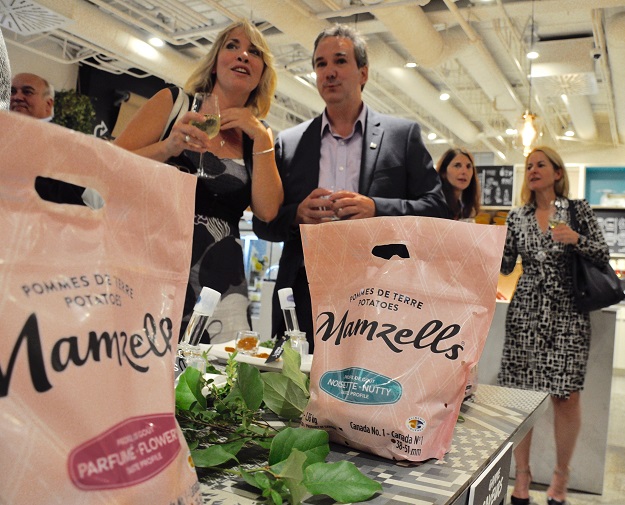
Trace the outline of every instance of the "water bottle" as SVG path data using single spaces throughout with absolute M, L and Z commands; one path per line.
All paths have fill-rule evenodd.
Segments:
M 281 309 L 282 309 L 286 327 L 285 335 L 289 337 L 292 347 L 303 356 L 307 355 L 309 351 L 309 345 L 306 339 L 306 334 L 299 329 L 295 307 L 296 307 L 292 290 L 291 288 L 283 288 L 278 291 Z
M 206 364 L 202 355 L 202 351 L 199 345 L 201 338 L 220 299 L 221 294 L 217 291 L 207 287 L 203 287 L 194 307 L 189 323 L 184 334 L 183 339 L 178 346 L 177 364 L 180 371 L 189 366 L 196 368 L 204 373 L 206 369 Z

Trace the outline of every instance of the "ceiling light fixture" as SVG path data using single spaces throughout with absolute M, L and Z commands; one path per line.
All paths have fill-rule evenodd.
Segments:
M 527 58 L 531 60 L 533 60 L 539 58 L 540 54 L 535 50 L 530 50 L 526 55 Z
M 439 98 L 442 101 L 446 101 L 450 99 L 450 95 L 449 92 L 445 91 L 441 91 Z
M 157 37 L 151 37 L 148 41 L 150 45 L 151 45 L 154 47 L 163 47 L 165 44 L 163 40 Z
M 542 137 L 542 120 L 535 114 L 531 112 L 532 106 L 532 61 L 530 58 L 529 63 L 529 82 L 528 107 L 518 122 L 516 143 L 518 147 L 522 147 L 525 158 L 537 144 L 538 140 Z M 535 20 L 535 15 L 534 6 L 535 0 L 532 0 L 531 33 L 530 47 L 534 46 Z
M 428 140 L 432 141 L 436 139 L 437 138 L 437 134 L 433 132 L 430 132 L 427 136 Z
M 416 68 L 418 66 L 416 62 L 408 62 L 403 65 L 407 68 Z
M 526 54 L 527 59 L 532 60 L 538 59 L 541 56 L 535 45 L 535 40 L 536 32 L 534 12 L 534 0 L 532 0 L 532 9 L 531 26 L 531 30 L 529 40 L 529 49 Z

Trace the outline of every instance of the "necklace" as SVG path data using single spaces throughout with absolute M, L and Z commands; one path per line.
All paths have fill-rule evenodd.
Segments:
M 220 146 L 223 147 L 227 142 L 235 146 L 240 144 L 241 140 L 240 133 L 235 130 L 227 130 L 221 132 Z

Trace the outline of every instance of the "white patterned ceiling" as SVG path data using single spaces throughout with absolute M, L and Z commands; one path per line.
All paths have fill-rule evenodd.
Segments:
M 317 114 L 323 106 L 310 75 L 311 49 L 315 34 L 334 21 L 356 26 L 368 38 L 371 60 L 370 79 L 364 92 L 366 103 L 380 111 L 417 120 L 434 140 L 425 139 L 434 157 L 451 145 L 463 145 L 498 163 L 503 161 L 493 153 L 503 153 L 507 162 L 520 162 L 520 154 L 506 130 L 513 127 L 530 102 L 530 69 L 532 73 L 531 109 L 545 120 L 545 141 L 562 151 L 618 147 L 625 138 L 625 88 L 613 85 L 625 71 L 625 0 L 457 0 L 191 0 L 0 0 L 0 24 L 6 43 L 48 55 L 57 61 L 94 65 L 106 71 L 140 76 L 153 75 L 181 85 L 198 58 L 205 53 L 217 33 L 233 20 L 245 17 L 254 21 L 267 36 L 279 69 L 279 89 L 268 122 L 278 131 Z M 147 56 L 138 52 L 151 35 L 161 37 L 167 45 Z M 530 45 L 537 45 L 542 56 L 530 66 L 524 54 Z M 572 124 L 580 132 L 571 140 L 565 139 L 563 133 Z M 441 89 L 450 90 L 451 100 L 442 103 L 437 96 Z M 406 62 L 417 62 L 416 68 L 403 67 Z

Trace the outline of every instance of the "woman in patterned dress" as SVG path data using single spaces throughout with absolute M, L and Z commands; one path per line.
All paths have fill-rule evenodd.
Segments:
M 568 200 L 569 182 L 562 158 L 550 147 L 536 147 L 526 158 L 522 198 L 524 206 L 511 210 L 507 218 L 508 229 L 501 270 L 507 276 L 514 268 L 520 254 L 523 270 L 507 312 L 505 342 L 498 382 L 503 386 L 543 391 L 550 393 L 554 410 L 556 465 L 547 494 L 548 505 L 561 505 L 565 503 L 570 462 L 581 425 L 580 393 L 583 388 L 590 345 L 590 327 L 589 314 L 578 310 L 574 302 L 570 270 L 572 254 L 580 254 L 599 264 L 606 264 L 609 260 L 609 250 L 594 214 L 586 200 Z M 513 505 L 529 505 L 531 431 L 514 451 L 516 470 L 515 484 L 511 499 Z M 571 230 L 569 203 L 575 206 L 580 231 Z M 561 222 L 551 230 L 549 224 L 553 206 L 550 202 L 555 202 Z
M 276 215 L 283 198 L 282 186 L 275 162 L 272 132 L 261 120 L 269 111 L 277 80 L 269 47 L 262 33 L 247 20 L 231 24 L 218 35 L 208 53 L 188 80 L 183 91 L 176 87 L 166 88 L 155 94 L 138 112 L 121 135 L 115 140 L 115 144 L 143 156 L 177 166 L 180 170 L 195 174 L 199 165 L 200 153 L 204 153 L 202 165 L 209 178 L 198 178 L 195 199 L 195 215 L 192 260 L 185 304 L 182 335 L 202 286 L 208 286 L 223 294 L 207 330 L 213 343 L 234 339 L 237 330 L 249 329 L 248 296 L 239 228 L 239 221 L 248 205 L 256 216 L 263 221 L 271 221 Z M 203 115 L 190 111 L 193 93 L 204 91 L 217 95 L 220 107 L 221 127 L 219 134 L 211 139 L 190 121 L 203 121 Z M 177 105 L 179 97 L 186 100 L 183 106 Z

